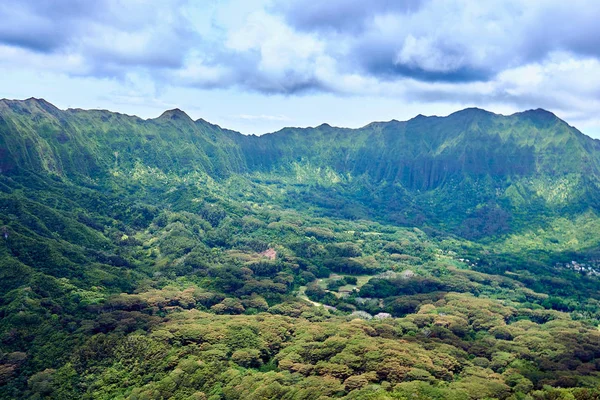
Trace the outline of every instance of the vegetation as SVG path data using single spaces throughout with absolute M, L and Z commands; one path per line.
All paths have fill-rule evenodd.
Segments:
M 541 109 L 505 117 L 470 109 L 442 118 L 419 117 L 407 122 L 376 123 L 355 131 L 322 126 L 307 130 L 290 129 L 260 137 L 247 137 L 189 117 L 175 109 L 152 121 L 102 111 L 60 110 L 42 100 L 0 102 L 0 398 L 63 399 L 573 399 L 600 399 L 600 266 L 598 225 L 600 145 Z

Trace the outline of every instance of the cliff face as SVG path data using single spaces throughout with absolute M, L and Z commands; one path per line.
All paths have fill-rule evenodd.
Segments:
M 355 176 L 368 175 L 372 180 L 399 183 L 410 189 L 427 190 L 433 189 L 454 178 L 491 176 L 495 178 L 507 178 L 513 176 L 523 176 L 577 173 L 584 171 L 598 172 L 598 158 L 599 142 L 583 135 L 552 114 L 545 111 L 531 111 L 506 117 L 475 109 L 467 109 L 443 118 L 420 116 L 406 122 L 373 123 L 363 128 L 355 130 L 333 128 L 327 125 L 305 129 L 286 128 L 279 132 L 257 138 L 247 138 L 241 141 L 249 165 L 253 168 L 270 170 L 281 168 L 292 162 L 303 162 L 322 167 L 330 167 L 341 173 L 349 173 Z
M 18 175 L 24 171 L 54 176 L 77 183 L 109 181 L 115 172 L 129 173 L 140 166 L 179 176 L 199 172 L 218 180 L 238 175 L 296 184 L 338 186 L 349 199 L 385 213 L 413 212 L 443 222 L 447 219 L 464 222 L 470 215 L 485 212 L 482 206 L 501 209 L 511 215 L 519 212 L 597 209 L 599 196 L 600 142 L 587 137 L 548 111 L 535 110 L 504 116 L 477 109 L 466 109 L 444 117 L 417 117 L 405 122 L 376 122 L 356 130 L 331 127 L 325 124 L 315 128 L 286 128 L 278 132 L 261 136 L 245 136 L 201 120 L 194 121 L 180 109 L 168 110 L 158 118 L 145 120 L 136 117 L 100 110 L 60 110 L 44 100 L 29 99 L 22 101 L 0 100 L 0 170 L 3 175 Z

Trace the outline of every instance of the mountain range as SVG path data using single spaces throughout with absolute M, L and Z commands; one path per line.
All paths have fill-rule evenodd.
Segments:
M 408 121 L 375 122 L 358 129 L 337 128 L 324 124 L 314 128 L 288 128 L 260 136 L 246 136 L 199 119 L 194 121 L 180 109 L 166 111 L 156 119 L 145 119 L 101 110 L 59 109 L 44 100 L 34 98 L 23 101 L 0 100 L 0 169 L 5 176 L 17 175 L 23 171 L 39 173 L 81 184 L 110 181 L 117 174 L 128 174 L 141 169 L 182 176 L 201 173 L 219 181 L 237 175 L 256 181 L 285 184 L 299 203 L 317 204 L 331 214 L 360 219 L 364 215 L 405 225 L 430 226 L 475 239 L 507 233 L 518 229 L 524 223 L 541 224 L 545 217 L 560 215 L 573 217 L 590 211 L 596 213 L 600 204 L 600 141 L 586 136 L 548 111 L 537 109 L 504 116 L 471 107 L 444 117 L 427 117 L 420 115 Z

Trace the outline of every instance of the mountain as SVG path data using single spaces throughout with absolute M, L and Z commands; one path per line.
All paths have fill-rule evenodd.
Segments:
M 317 204 L 334 215 L 357 218 L 365 216 L 407 225 L 430 226 L 475 239 L 517 231 L 525 223 L 540 224 L 543 218 L 559 214 L 573 216 L 590 211 L 596 213 L 600 204 L 600 141 L 589 138 L 551 113 L 540 109 L 504 116 L 473 108 L 460 111 L 445 117 L 418 116 L 408 121 L 376 122 L 359 129 L 336 128 L 325 124 L 315 128 L 285 128 L 278 132 L 259 136 L 245 136 L 201 120 L 194 121 L 181 110 L 169 110 L 157 118 L 148 120 L 106 111 L 60 110 L 43 100 L 30 99 L 23 101 L 0 100 L 0 167 L 5 175 L 17 174 L 21 171 L 41 172 L 79 183 L 110 179 L 116 174 L 131 174 L 133 170 L 152 169 L 180 176 L 201 172 L 215 179 L 225 179 L 236 174 L 256 180 L 279 182 L 294 190 L 300 207 L 305 203 Z
M 470 108 L 444 117 L 418 116 L 408 121 L 375 122 L 356 130 L 323 125 L 312 128 L 290 128 L 260 136 L 247 136 L 189 116 L 177 108 L 150 120 L 102 110 L 59 109 L 41 99 L 23 100 L 0 100 L 0 399 L 409 399 L 597 399 L 600 395 L 600 217 L 600 141 L 589 138 L 548 111 L 532 110 L 505 116 Z

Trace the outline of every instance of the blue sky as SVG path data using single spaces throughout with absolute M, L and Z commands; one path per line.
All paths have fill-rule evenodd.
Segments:
M 288 126 L 315 126 L 325 122 L 338 126 L 359 127 L 372 121 L 409 119 L 417 114 L 444 115 L 472 105 L 505 114 L 532 108 L 546 108 L 592 137 L 600 137 L 600 26 L 595 19 L 600 15 L 600 2 L 591 0 L 492 0 L 481 2 L 462 0 L 330 0 L 323 2 L 304 0 L 95 0 L 2 0 L 0 8 L 0 97 L 11 98 L 42 97 L 61 108 L 102 108 L 148 118 L 157 116 L 167 109 L 180 107 L 193 118 L 201 118 L 244 133 L 262 134 Z

